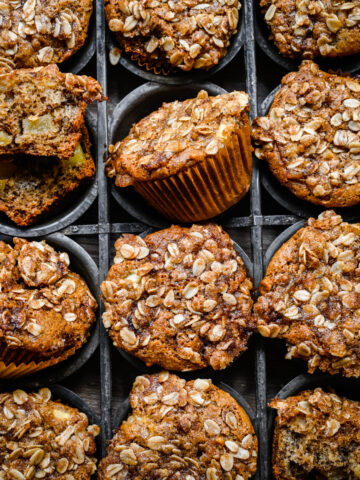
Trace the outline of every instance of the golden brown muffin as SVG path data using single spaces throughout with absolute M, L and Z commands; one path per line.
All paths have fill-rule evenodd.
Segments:
M 226 55 L 230 40 L 237 30 L 240 4 L 238 0 L 232 0 L 225 2 L 219 2 L 212 0 L 207 3 L 197 0 L 179 0 L 175 2 L 154 2 L 150 0 L 129 1 L 125 0 L 104 0 L 106 15 L 109 27 L 116 35 L 118 40 L 126 53 L 130 54 L 132 58 L 148 68 L 154 68 L 156 72 L 167 73 L 172 70 L 178 70 L 189 71 L 193 69 L 203 69 L 207 70 L 214 66 Z
M 30 242 L 14 237 L 14 248 L 0 241 L 0 378 L 33 372 L 55 364 L 71 355 L 86 342 L 95 319 L 97 304 L 85 282 L 79 275 L 70 271 L 68 267 L 70 262 L 67 253 L 58 253 L 44 241 L 40 242 Z
M 1 27 L 0 32 L 0 71 L 9 71 L 16 68 L 33 67 L 62 62 L 71 56 L 84 44 L 92 11 L 92 0 L 18 0 L 12 1 L 2 0 L 0 4 Z
M 265 20 L 271 31 L 270 39 L 273 40 L 282 55 L 293 58 L 299 57 L 311 59 L 318 56 L 327 57 L 338 57 L 360 53 L 360 28 L 359 24 L 360 6 L 359 0 L 350 2 L 346 0 L 331 1 L 291 0 L 261 0 L 260 5 L 265 16 Z
M 148 365 L 156 364 L 171 370 L 196 370 L 210 365 L 213 369 L 222 369 L 229 365 L 239 353 L 245 350 L 253 328 L 251 311 L 253 303 L 251 296 L 252 284 L 241 259 L 236 252 L 229 236 L 218 226 L 211 224 L 186 228 L 176 226 L 147 235 L 144 239 L 134 235 L 124 235 L 115 242 L 116 256 L 105 282 L 100 285 L 106 308 L 103 318 L 104 324 L 116 346 L 143 360 Z
M 265 337 L 276 337 L 285 339 L 288 347 L 287 359 L 296 357 L 305 359 L 308 363 L 308 369 L 312 374 L 317 367 L 332 374 L 360 377 L 360 345 L 359 341 L 360 323 L 360 285 L 359 281 L 360 269 L 360 224 L 350 224 L 342 221 L 341 217 L 332 211 L 326 211 L 319 216 L 317 220 L 310 218 L 304 227 L 294 234 L 275 254 L 269 264 L 265 277 L 260 284 L 260 296 L 254 308 L 258 331 Z
M 256 473 L 257 441 L 251 421 L 240 405 L 227 393 L 213 385 L 211 380 L 201 379 L 186 381 L 167 372 L 162 373 L 137 377 L 130 395 L 132 414 L 123 422 L 109 445 L 107 455 L 100 463 L 98 473 L 98 480 L 118 480 L 126 478 L 136 479 L 179 478 L 186 480 L 204 479 L 211 480 L 247 480 Z
M 298 72 L 292 72 L 283 78 L 281 88 L 277 94 L 267 116 L 255 119 L 252 130 L 253 141 L 260 147 L 254 151 L 258 157 L 267 161 L 272 172 L 280 182 L 299 198 L 328 207 L 344 207 L 357 204 L 360 200 L 360 84 L 357 80 L 320 71 L 318 66 L 310 61 L 304 61 Z
M 101 429 L 96 425 L 89 425 L 87 416 L 78 410 L 51 399 L 50 389 L 44 388 L 35 393 L 27 393 L 22 390 L 0 394 L 0 480 L 23 480 L 35 478 L 44 478 L 48 480 L 90 480 L 92 474 L 96 472 L 95 439 Z
M 109 147 L 109 156 L 105 166 L 109 177 L 115 177 L 115 184 L 120 187 L 132 186 L 155 208 L 170 219 L 185 222 L 199 221 L 210 218 L 226 210 L 244 196 L 250 187 L 252 166 L 249 120 L 247 114 L 249 107 L 249 96 L 243 92 L 233 92 L 211 97 L 204 91 L 200 91 L 197 97 L 180 102 L 165 103 L 156 111 L 152 113 L 133 126 L 126 138 Z
M 0 210 L 19 226 L 27 226 L 32 225 L 45 217 L 58 211 L 64 201 L 69 201 L 72 193 L 86 185 L 95 175 L 95 165 L 90 151 L 91 145 L 86 127 L 83 127 L 82 137 L 76 148 L 73 156 L 67 159 L 28 156 L 18 155 L 10 156 L 4 155 L 0 157 Z
M 306 480 L 310 478 L 355 480 L 359 478 L 360 472 L 360 403 L 340 397 L 333 393 L 326 393 L 320 387 L 313 390 L 307 390 L 286 399 L 274 399 L 269 405 L 277 410 L 273 443 L 273 473 L 276 480 Z
M 95 79 L 85 76 L 79 76 L 69 73 L 61 73 L 56 65 L 31 69 L 21 69 L 0 75 L 0 155 L 18 153 L 45 156 L 57 156 L 61 158 L 68 158 L 72 156 L 81 137 L 85 111 L 88 104 L 96 100 L 104 100 L 101 86 Z

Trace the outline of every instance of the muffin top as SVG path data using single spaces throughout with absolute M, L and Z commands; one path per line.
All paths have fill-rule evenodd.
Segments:
M 2 0 L 0 4 L 1 27 L 0 36 L 0 70 L 9 71 L 16 68 L 40 66 L 64 61 L 79 49 L 85 41 L 90 17 L 92 12 L 92 0 L 21 0 L 11 1 Z
M 342 56 L 355 54 L 360 52 L 360 30 L 359 23 L 360 5 L 359 0 L 351 2 L 344 0 L 333 1 L 287 0 L 261 0 L 260 4 L 265 15 L 265 19 L 271 31 L 271 36 L 282 55 L 293 58 L 298 57 L 311 59 L 317 56 L 332 57 Z
M 109 147 L 109 155 L 106 165 L 107 174 L 111 177 L 116 177 L 115 182 L 117 186 L 124 187 L 140 181 L 147 181 L 168 177 L 203 160 L 207 157 L 217 154 L 226 143 L 234 132 L 248 122 L 249 98 L 246 93 L 236 91 L 212 97 L 202 90 L 195 98 L 163 104 L 158 110 L 152 113 L 133 126 L 126 138 Z
M 69 258 L 67 253 L 58 253 L 44 241 L 40 242 L 29 242 L 23 239 L 14 238 L 14 248 L 4 242 L 0 242 L 0 345 L 11 350 L 32 352 L 37 360 L 60 356 L 66 351 L 73 350 L 80 347 L 87 339 L 90 328 L 95 320 L 96 302 L 85 282 L 79 275 L 69 270 Z
M 308 479 L 315 472 L 323 479 L 333 479 L 336 472 L 336 478 L 343 478 L 354 479 L 359 477 L 360 451 L 360 403 L 339 396 L 333 393 L 326 393 L 320 388 L 303 391 L 296 395 L 285 399 L 275 399 L 270 403 L 271 407 L 277 409 L 273 448 L 273 470 L 275 478 L 279 480 Z
M 139 479 L 158 478 L 170 478 L 221 480 L 232 478 L 238 480 L 246 480 L 256 472 L 257 442 L 253 427 L 247 414 L 230 395 L 212 384 L 211 380 L 201 379 L 187 381 L 167 372 L 162 372 L 158 374 L 137 377 L 130 395 L 130 402 L 133 412 L 121 425 L 109 446 L 107 455 L 100 463 L 97 476 L 101 480 L 120 480 L 126 477 Z
M 115 32 L 120 43 L 127 52 L 141 62 L 166 72 L 170 70 L 179 69 L 185 71 L 193 69 L 209 69 L 218 63 L 220 59 L 226 55 L 230 40 L 237 30 L 240 4 L 238 0 L 214 0 L 204 3 L 200 0 L 182 0 L 166 2 L 160 2 L 156 0 L 141 0 L 137 1 L 121 0 L 105 0 L 105 11 L 110 30 Z
M 260 285 L 260 296 L 255 306 L 255 312 L 258 330 L 263 336 L 284 338 L 288 345 L 287 358 L 298 357 L 307 360 L 309 372 L 313 373 L 316 367 L 333 374 L 340 373 L 346 376 L 360 377 L 360 356 L 359 343 L 360 321 L 360 224 L 350 224 L 342 221 L 341 217 L 332 211 L 326 211 L 319 216 L 317 220 L 310 218 L 304 227 L 294 234 L 276 253 L 269 264 L 266 274 Z
M 21 480 L 33 478 L 39 478 L 69 480 L 89 480 L 96 469 L 96 460 L 95 456 L 96 447 L 94 438 L 98 435 L 100 430 L 97 425 L 89 426 L 87 416 L 75 408 L 69 407 L 57 401 L 51 401 L 51 393 L 49 389 L 44 388 L 35 393 L 27 393 L 22 390 L 0 394 L 0 480 Z
M 194 370 L 210 366 L 215 369 L 226 368 L 240 352 L 245 350 L 253 327 L 251 311 L 253 302 L 251 296 L 252 284 L 241 259 L 236 252 L 231 239 L 221 228 L 213 224 L 203 226 L 193 225 L 190 229 L 176 226 L 147 235 L 144 239 L 134 235 L 124 235 L 115 242 L 116 255 L 106 280 L 101 286 L 106 308 L 103 318 L 104 324 L 116 345 L 146 362 L 147 366 L 157 364 L 172 370 Z
M 283 185 L 290 189 L 298 197 L 326 207 L 341 207 L 353 205 L 360 202 L 360 83 L 354 79 L 326 73 L 319 70 L 318 66 L 310 61 L 304 61 L 298 72 L 291 72 L 283 78 L 281 88 L 278 92 L 267 116 L 255 119 L 252 132 L 253 140 L 260 146 L 255 152 L 258 157 L 269 162 L 270 169 Z

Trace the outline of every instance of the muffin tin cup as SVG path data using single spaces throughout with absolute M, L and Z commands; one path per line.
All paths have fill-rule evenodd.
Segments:
M 90 358 L 98 347 L 99 341 L 99 316 L 98 313 L 94 324 L 91 328 L 87 342 L 68 358 L 52 366 L 35 373 L 36 364 L 31 375 L 28 366 L 27 376 L 7 378 L 1 378 L 0 383 L 5 383 L 10 386 L 21 382 L 22 387 L 36 388 L 44 384 L 48 385 L 58 382 L 71 375 L 83 366 Z M 70 258 L 70 270 L 80 274 L 87 284 L 91 292 L 99 304 L 97 293 L 98 275 L 98 269 L 95 263 L 86 251 L 78 244 L 69 238 L 60 233 L 56 233 L 42 238 L 57 251 L 64 251 L 68 253 Z M 12 245 L 12 239 L 0 234 L 0 240 Z M 9 365 L 9 374 L 19 373 L 15 366 L 11 369 Z M 25 365 L 20 367 L 24 371 L 26 367 Z
M 49 234 L 62 229 L 76 222 L 89 208 L 97 197 L 98 190 L 97 185 L 97 170 L 93 178 L 88 183 L 70 193 L 68 197 L 61 201 L 60 205 L 55 207 L 56 213 L 52 216 L 50 208 L 50 213 L 42 220 L 32 226 L 26 227 L 19 227 L 2 212 L 0 212 L 0 230 L 1 234 L 13 236 L 28 237 L 36 237 Z M 91 152 L 96 165 L 95 154 L 95 148 L 97 121 L 96 117 L 88 111 L 86 114 L 86 125 L 92 145 Z
M 115 347 L 122 357 L 128 362 L 140 373 L 145 373 L 149 374 L 157 372 L 163 369 L 161 366 L 155 365 L 148 367 L 146 365 L 142 360 L 121 349 L 122 348 Z M 250 276 L 253 277 L 253 265 L 250 259 L 244 250 L 235 242 L 233 242 L 234 247 L 236 251 L 243 261 L 245 267 Z M 210 367 L 208 367 L 199 370 L 185 371 L 184 372 L 178 371 L 173 372 L 185 376 L 190 375 L 195 375 L 199 372 L 201 372 L 201 375 L 207 374 L 211 376 L 215 372 L 217 372 Z M 139 235 L 143 238 L 149 234 L 154 232 L 156 230 L 150 229 Z M 241 352 L 233 361 L 231 365 L 233 365 L 241 356 L 245 352 Z M 252 339 L 250 337 L 249 341 Z
M 254 24 L 255 28 L 255 36 L 256 42 L 264 53 L 274 62 L 286 70 L 291 71 L 297 70 L 302 60 L 302 58 L 293 59 L 282 55 L 273 41 L 269 39 L 270 33 L 270 29 L 266 23 L 260 7 L 260 0 L 256 0 L 254 3 L 255 7 Z M 313 60 L 319 64 L 322 69 L 327 70 L 329 69 L 336 70 L 340 69 L 344 72 L 352 73 L 360 69 L 360 53 L 355 55 L 333 58 L 317 57 Z
M 146 83 L 128 94 L 115 108 L 111 120 L 109 132 L 110 143 L 114 144 L 128 135 L 132 125 L 160 107 L 163 102 L 170 102 L 176 100 L 184 100 L 188 98 L 194 98 L 201 89 L 205 90 L 211 95 L 219 95 L 227 92 L 223 88 L 211 83 L 206 83 L 177 86 L 168 86 L 151 83 Z M 172 222 L 146 202 L 142 196 L 135 190 L 140 190 L 145 195 L 154 203 L 158 202 L 160 189 L 164 190 L 166 186 L 164 182 L 171 180 L 149 182 L 143 186 L 139 183 L 136 189 L 131 186 L 124 188 L 116 187 L 113 179 L 108 179 L 111 184 L 111 193 L 121 207 L 138 220 L 153 227 L 160 228 L 168 226 Z M 199 182 L 194 168 L 190 168 L 191 172 L 185 176 L 188 181 L 191 176 L 191 182 Z M 225 212 L 211 220 L 215 222 L 220 221 Z M 174 200 L 172 192 L 167 189 L 168 198 Z M 233 185 L 233 181 L 229 179 L 229 184 Z M 224 159 L 224 170 L 228 170 L 225 165 Z M 176 175 L 170 178 L 176 180 Z M 232 188 L 238 192 L 238 187 Z M 157 189 L 155 195 L 152 189 Z M 179 175 L 178 182 L 182 183 Z M 202 192 L 200 196 L 203 202 Z M 202 175 L 200 170 L 197 174 Z
M 349 207 L 337 208 L 339 207 L 326 207 L 314 204 L 296 197 L 288 188 L 284 187 L 271 171 L 266 161 L 260 159 L 259 162 L 261 173 L 261 181 L 264 187 L 277 203 L 284 207 L 292 213 L 300 217 L 306 218 L 312 216 L 317 217 L 322 211 L 332 209 L 342 216 L 344 220 L 349 221 L 357 219 L 360 217 L 360 209 L 359 204 Z M 265 116 L 269 111 L 277 93 L 282 87 L 278 86 L 268 95 L 262 103 L 259 109 L 259 116 Z
M 136 59 L 132 60 L 130 55 L 123 52 L 118 63 L 132 73 L 149 82 L 153 82 L 170 85 L 182 85 L 196 83 L 202 81 L 219 72 L 231 62 L 243 47 L 245 35 L 244 28 L 244 6 L 239 11 L 239 27 L 237 33 L 231 38 L 227 53 L 215 66 L 208 70 L 195 70 L 187 72 L 172 72 L 167 75 L 159 73 L 155 73 L 152 67 L 145 65 L 141 66 Z M 122 49 L 114 34 L 107 27 L 108 39 L 107 44 L 108 48 L 108 52 L 115 47 Z

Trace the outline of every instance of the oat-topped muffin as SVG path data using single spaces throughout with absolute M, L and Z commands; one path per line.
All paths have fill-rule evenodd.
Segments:
M 301 392 L 297 395 L 286 399 L 275 399 L 270 403 L 271 407 L 277 409 L 273 445 L 273 472 L 276 480 L 306 480 L 310 478 L 333 479 L 357 479 L 360 475 L 360 403 L 339 396 L 333 393 L 327 393 L 318 388 Z
M 238 201 L 250 188 L 252 166 L 250 136 L 250 126 L 247 113 L 249 109 L 249 98 L 246 93 L 236 91 L 216 96 L 208 96 L 207 92 L 201 90 L 195 99 L 165 103 L 158 109 L 133 126 L 126 138 L 109 147 L 109 157 L 106 163 L 106 170 L 109 177 L 115 177 L 115 184 L 120 187 L 133 186 L 152 206 L 171 219 L 188 222 L 206 219 L 222 212 Z
M 95 79 L 85 76 L 79 76 L 69 73 L 61 73 L 56 65 L 31 69 L 21 69 L 0 75 L 0 155 L 18 153 L 45 156 L 57 156 L 61 158 L 68 158 L 72 156 L 81 137 L 85 111 L 88 104 L 96 100 L 104 100 L 101 86 Z
M 215 369 L 221 369 L 230 364 L 239 353 L 245 350 L 253 327 L 251 311 L 253 302 L 251 296 L 252 284 L 241 259 L 236 252 L 229 236 L 218 226 L 212 224 L 204 226 L 193 226 L 187 229 L 176 226 L 147 235 L 144 239 L 134 235 L 124 235 L 115 242 L 116 256 L 105 282 L 100 286 L 105 301 L 106 311 L 103 316 L 104 325 L 108 329 L 114 344 L 141 359 L 148 365 L 157 364 L 171 370 L 194 370 L 210 366 Z
M 271 31 L 270 39 L 274 41 L 282 55 L 289 57 L 313 58 L 317 56 L 328 57 L 335 57 L 355 54 L 360 52 L 360 4 L 359 0 L 350 2 L 346 0 L 331 1 L 311 0 L 261 0 L 260 4 L 265 15 L 265 19 Z
M 160 2 L 152 0 L 140 0 L 136 1 L 122 0 L 104 0 L 106 15 L 109 27 L 116 35 L 125 52 L 129 54 L 142 65 L 153 68 L 158 72 L 166 73 L 171 70 L 209 69 L 217 64 L 226 54 L 232 36 L 237 32 L 240 4 L 238 0 L 218 1 L 212 0 L 206 3 L 199 0 Z
M 121 425 L 109 446 L 107 456 L 99 463 L 98 480 L 117 480 L 128 478 L 140 480 L 154 478 L 179 478 L 187 480 L 204 479 L 211 480 L 248 479 L 256 473 L 257 441 L 250 419 L 240 405 L 227 393 L 213 385 L 211 380 L 201 379 L 186 381 L 166 371 L 159 374 L 137 377 L 130 395 L 130 401 L 133 412 Z
M 360 321 L 360 285 L 359 281 L 360 267 L 360 224 L 350 224 L 342 221 L 341 217 L 331 210 L 321 214 L 317 220 L 310 218 L 304 227 L 294 234 L 276 253 L 269 264 L 265 277 L 260 284 L 260 296 L 254 308 L 259 332 L 266 337 L 278 337 L 286 340 L 288 347 L 287 358 L 297 357 L 305 359 L 308 363 L 309 372 L 313 373 L 317 367 L 332 374 L 340 373 L 346 376 L 360 377 L 360 352 L 359 343 Z
M 27 393 L 22 390 L 0 394 L 0 480 L 22 480 L 36 478 L 44 478 L 48 480 L 89 480 L 96 470 L 95 446 L 95 437 L 99 434 L 100 428 L 96 425 L 89 425 L 87 416 L 76 408 L 72 408 L 57 401 L 52 401 L 50 389 L 44 388 L 35 393 Z
M 89 21 L 92 11 L 92 0 L 64 0 L 60 1 L 54 0 L 18 0 L 12 1 L 2 0 L 0 4 L 0 70 L 7 71 L 17 68 L 26 67 L 35 67 L 64 61 L 77 51 L 85 42 Z
M 90 152 L 91 146 L 86 128 L 84 126 L 82 136 L 76 148 L 73 156 L 68 159 L 14 155 L 6 155 L 0 156 L 0 209 L 13 221 L 18 225 L 23 226 L 32 225 L 50 214 L 57 213 L 65 201 L 69 203 L 71 198 L 84 186 L 92 179 L 95 173 L 95 165 Z
M 69 270 L 69 258 L 67 253 L 58 253 L 44 241 L 40 242 L 30 242 L 14 237 L 14 248 L 0 241 L 0 377 L 4 378 L 11 373 L 17 375 L 35 371 L 57 363 L 71 355 L 85 343 L 95 320 L 96 302 L 85 282 L 79 275 Z
M 258 118 L 254 121 L 252 133 L 254 141 L 260 147 L 255 151 L 258 157 L 267 161 L 272 172 L 282 184 L 298 197 L 316 204 L 328 207 L 344 207 L 354 205 L 360 201 L 360 83 L 354 79 L 326 73 L 319 70 L 318 66 L 310 61 L 304 61 L 298 72 L 293 72 L 283 77 L 281 89 L 277 94 L 267 116 Z

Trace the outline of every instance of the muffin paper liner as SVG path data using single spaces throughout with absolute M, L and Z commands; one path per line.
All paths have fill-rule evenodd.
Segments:
M 223 212 L 239 201 L 248 191 L 251 183 L 252 161 L 250 138 L 250 127 L 248 121 L 244 126 L 233 133 L 224 147 L 215 155 L 208 157 L 203 161 L 182 171 L 177 174 L 163 179 L 146 182 L 138 182 L 133 185 L 135 190 L 144 197 L 149 204 L 168 218 L 184 223 L 205 220 L 213 217 Z

